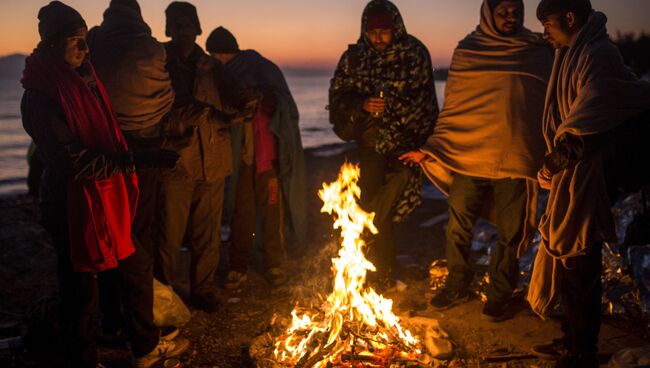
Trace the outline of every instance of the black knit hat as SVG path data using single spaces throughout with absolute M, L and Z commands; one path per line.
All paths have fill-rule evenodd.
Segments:
M 194 23 L 196 30 L 198 36 L 202 33 L 196 7 L 188 2 L 178 1 L 174 1 L 167 7 L 165 11 L 166 17 L 166 28 L 165 32 L 166 36 L 171 37 L 170 27 L 173 22 L 178 19 L 183 17 L 187 18 Z
M 139 13 L 141 13 L 141 10 L 137 0 L 111 0 L 109 7 L 118 6 L 124 6 L 129 7 L 135 10 Z
M 236 53 L 240 51 L 237 41 L 233 34 L 225 28 L 220 26 L 211 32 L 206 42 L 206 49 L 208 52 L 221 53 Z
M 38 27 L 41 40 L 50 42 L 74 35 L 79 28 L 87 28 L 86 23 L 80 14 L 73 8 L 59 1 L 53 1 L 40 9 L 38 15 L 39 22 Z

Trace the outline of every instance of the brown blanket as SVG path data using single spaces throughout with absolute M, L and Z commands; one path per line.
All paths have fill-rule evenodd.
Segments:
M 525 29 L 512 36 L 503 36 L 495 28 L 490 7 L 485 0 L 481 9 L 480 23 L 477 29 L 460 42 L 454 53 L 446 88 L 444 108 L 431 135 L 422 150 L 432 158 L 422 165 L 426 175 L 446 194 L 455 172 L 466 175 L 493 179 L 510 178 L 522 178 L 534 181 L 544 155 L 545 146 L 541 132 L 541 121 L 546 87 L 552 64 L 552 50 L 538 34 Z
M 650 108 L 650 83 L 638 81 L 624 65 L 619 52 L 609 39 L 606 28 L 607 17 L 599 12 L 594 12 L 569 48 L 557 50 L 545 104 L 543 128 L 548 150 L 552 150 L 555 144 L 562 135 L 568 133 L 578 136 L 585 136 L 609 131 L 630 118 Z M 546 212 L 540 223 L 542 242 L 535 262 L 528 299 L 534 311 L 541 316 L 547 315 L 558 302 L 558 267 L 564 267 L 569 258 L 585 254 L 593 243 L 599 241 L 616 241 L 610 201 L 607 192 L 603 164 L 604 152 L 600 152 L 583 159 L 574 166 L 563 170 L 553 177 L 551 191 Z

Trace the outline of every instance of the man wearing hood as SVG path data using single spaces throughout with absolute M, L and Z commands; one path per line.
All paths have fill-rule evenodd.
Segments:
M 610 40 L 606 28 L 607 18 L 603 13 L 594 11 L 589 0 L 542 0 L 536 13 L 544 28 L 544 38 L 557 50 L 548 88 L 543 118 L 543 133 L 546 140 L 547 153 L 538 175 L 540 186 L 550 190 L 547 208 L 539 227 L 542 239 L 533 270 L 528 298 L 533 310 L 541 316 L 547 316 L 561 301 L 565 313 L 562 325 L 563 337 L 551 344 L 534 346 L 532 351 L 540 357 L 558 359 L 558 367 L 598 367 L 597 350 L 601 305 L 602 244 L 617 241 L 611 206 L 620 190 L 635 190 L 648 183 L 648 157 L 650 109 L 650 83 L 639 81 L 624 64 L 618 49 Z
M 395 264 L 395 248 L 393 232 L 393 222 L 403 220 L 420 202 L 421 174 L 418 170 L 406 167 L 399 162 L 398 157 L 402 154 L 422 145 L 432 130 L 438 111 L 431 60 L 427 49 L 419 40 L 407 33 L 401 16 L 396 6 L 388 0 L 372 0 L 364 10 L 361 25 L 361 35 L 356 44 L 350 45 L 341 58 L 330 85 L 329 98 L 330 121 L 334 126 L 334 130 L 342 139 L 356 141 L 359 154 L 361 174 L 360 181 L 362 204 L 365 210 L 375 212 L 374 222 L 380 234 L 369 242 L 369 257 L 378 269 L 373 277 L 390 282 Z
M 234 162 L 229 194 L 234 207 L 231 224 L 230 270 L 226 283 L 227 288 L 236 289 L 245 281 L 248 264 L 254 241 L 254 234 L 261 234 L 267 278 L 272 285 L 279 286 L 288 280 L 283 268 L 286 259 L 285 242 L 285 224 L 291 238 L 298 243 L 304 240 L 306 229 L 306 191 L 304 157 L 300 135 L 298 110 L 282 72 L 274 63 L 253 50 L 240 50 L 236 39 L 226 28 L 218 27 L 209 36 L 206 43 L 206 50 L 227 68 L 244 88 L 256 90 L 262 97 L 257 105 L 255 114 L 242 125 L 232 125 L 231 132 Z M 256 211 L 261 219 L 261 231 L 255 231 Z
M 209 312 L 216 312 L 220 305 L 214 278 L 219 259 L 221 214 L 223 202 L 225 177 L 230 175 L 232 164 L 228 126 L 230 119 L 244 105 L 234 95 L 235 88 L 232 80 L 221 65 L 213 61 L 195 42 L 201 30 L 196 8 L 188 2 L 172 2 L 166 9 L 166 34 L 172 40 L 165 44 L 167 55 L 167 69 L 170 75 L 175 95 L 172 111 L 173 119 L 168 119 L 163 127 L 164 134 L 168 136 L 188 137 L 189 142 L 177 149 L 181 156 L 177 168 L 162 173 L 160 191 L 160 219 L 157 244 L 156 275 L 163 282 L 169 285 L 174 284 L 177 260 L 186 230 L 189 234 L 192 252 L 190 275 L 191 302 L 197 308 Z
M 122 131 L 130 147 L 145 150 L 162 146 L 161 123 L 171 109 L 174 98 L 170 77 L 165 67 L 166 57 L 165 47 L 152 36 L 150 28 L 143 20 L 138 2 L 134 0 L 112 0 L 104 13 L 101 25 L 91 29 L 88 34 L 88 42 L 94 66 L 98 75 L 103 81 Z M 138 206 L 132 227 L 134 235 L 153 260 L 153 231 L 155 227 L 158 178 L 160 170 L 150 167 L 138 168 L 138 184 L 140 191 Z M 100 275 L 98 279 L 100 286 L 100 302 L 103 318 L 102 325 L 103 337 L 107 339 L 118 336 L 122 326 L 120 307 L 114 294 L 118 294 L 113 277 L 115 273 L 107 272 Z
M 522 0 L 485 0 L 482 5 L 480 23 L 476 29 L 460 42 L 454 53 L 447 82 L 444 107 L 433 134 L 419 152 L 411 152 L 402 158 L 407 161 L 420 163 L 427 175 L 441 190 L 449 195 L 449 222 L 446 229 L 446 249 L 449 273 L 445 287 L 431 299 L 431 303 L 435 308 L 446 309 L 468 299 L 468 287 L 474 275 L 470 261 L 472 228 L 481 214 L 496 222 L 498 240 L 490 259 L 489 272 L 490 281 L 482 317 L 493 322 L 503 319 L 518 278 L 518 255 L 522 254 L 534 230 L 537 196 L 536 172 L 544 155 L 544 146 L 541 131 L 541 116 L 544 104 L 544 95 L 551 67 L 552 53 L 539 34 L 534 33 L 523 27 L 524 7 Z

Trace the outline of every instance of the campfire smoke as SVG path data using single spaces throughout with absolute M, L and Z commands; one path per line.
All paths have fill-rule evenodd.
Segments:
M 374 213 L 364 212 L 358 205 L 361 191 L 357 184 L 359 177 L 359 167 L 346 163 L 341 168 L 338 179 L 330 184 L 324 184 L 318 195 L 324 202 L 321 211 L 335 216 L 334 229 L 341 230 L 341 247 L 336 258 L 332 258 L 332 270 L 334 275 L 333 290 L 319 308 L 301 309 L 297 307 L 292 311 L 292 322 L 283 335 L 275 339 L 274 360 L 282 366 L 311 367 L 343 366 L 350 367 L 386 367 L 398 362 L 404 365 L 417 362 L 421 355 L 421 343 L 406 329 L 401 326 L 399 318 L 392 313 L 392 300 L 385 298 L 370 287 L 365 286 L 367 271 L 375 271 L 374 265 L 364 257 L 365 243 L 361 235 L 365 231 L 376 235 L 378 231 L 373 224 Z

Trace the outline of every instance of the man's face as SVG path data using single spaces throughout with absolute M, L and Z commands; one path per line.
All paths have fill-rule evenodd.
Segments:
M 194 22 L 190 19 L 186 17 L 180 17 L 172 22 L 170 25 L 170 34 L 173 41 L 180 44 L 191 44 L 195 43 L 197 35 L 197 31 L 195 27 Z
M 76 31 L 74 35 L 67 37 L 63 40 L 63 58 L 67 64 L 74 68 L 80 67 L 89 51 L 86 41 L 87 32 L 87 28 L 81 28 Z
M 513 35 L 520 31 L 523 25 L 524 14 L 523 13 L 523 3 L 520 1 L 501 1 L 495 8 L 493 12 L 493 17 L 495 26 L 500 33 L 507 36 Z
M 210 52 L 210 54 L 214 59 L 218 60 L 221 64 L 225 65 L 233 59 L 236 55 L 235 53 L 220 53 Z
M 393 37 L 393 33 L 392 29 L 374 29 L 366 31 L 366 36 L 369 40 L 375 49 L 379 51 L 383 51 L 391 42 Z
M 565 17 L 558 15 L 548 15 L 542 22 L 544 29 L 544 39 L 551 44 L 554 48 L 559 49 L 569 46 L 572 39 L 573 33 L 567 24 Z

